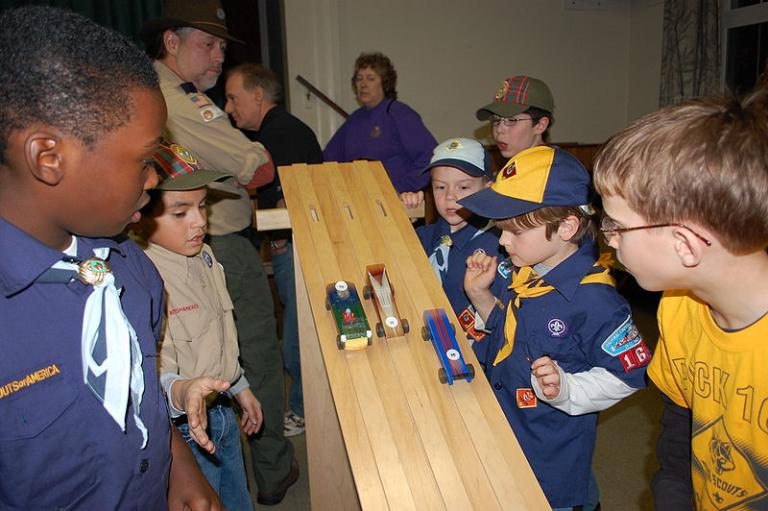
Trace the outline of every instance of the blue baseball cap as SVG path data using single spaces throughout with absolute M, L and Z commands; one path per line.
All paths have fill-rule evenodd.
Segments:
M 439 144 L 433 151 L 433 155 L 428 166 L 423 172 L 430 171 L 433 167 L 442 166 L 446 166 L 456 168 L 471 176 L 478 177 L 485 176 L 493 180 L 493 170 L 490 155 L 480 143 L 475 140 L 466 138 L 451 138 Z
M 543 146 L 535 146 L 517 154 L 500 170 L 493 185 L 457 202 L 479 216 L 494 219 L 504 219 L 519 216 L 544 207 L 555 206 L 570 206 L 575 207 L 588 205 L 591 183 L 590 175 L 580 162 L 569 153 L 557 147 Z

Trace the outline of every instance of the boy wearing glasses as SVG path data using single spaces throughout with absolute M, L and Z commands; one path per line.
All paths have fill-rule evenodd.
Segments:
M 541 80 L 523 75 L 507 77 L 498 88 L 493 102 L 479 109 L 476 114 L 477 119 L 482 121 L 491 120 L 494 140 L 502 156 L 507 159 L 526 149 L 545 144 L 547 131 L 553 122 L 554 100 L 549 87 Z
M 768 471 L 768 331 L 768 200 L 768 88 L 743 98 L 700 98 L 655 112 L 635 121 L 606 145 L 595 167 L 595 181 L 607 214 L 602 230 L 621 261 L 644 289 L 665 291 L 658 310 L 660 334 L 655 357 L 647 372 L 662 392 L 678 406 L 691 411 L 693 427 L 672 429 L 667 421 L 658 446 L 662 472 L 675 457 L 665 449 L 676 445 L 687 463 L 692 478 L 693 498 L 697 509 L 768 509 L 766 486 Z M 677 478 L 684 486 L 686 473 Z M 691 507 L 690 499 L 680 505 Z
M 510 256 L 511 264 L 497 266 L 497 258 L 477 253 L 466 260 L 465 292 L 491 332 L 490 339 L 473 345 L 494 392 L 552 507 L 557 510 L 588 505 L 588 490 L 595 491 L 590 480 L 598 413 L 644 386 L 644 374 L 651 355 L 632 320 L 629 306 L 616 290 L 607 269 L 598 263 L 591 207 L 589 203 L 590 175 L 572 155 L 556 147 L 538 146 L 520 152 L 499 172 L 493 185 L 458 202 L 482 217 L 495 219 L 502 232 L 500 243 Z M 497 273 L 508 274 L 500 287 Z

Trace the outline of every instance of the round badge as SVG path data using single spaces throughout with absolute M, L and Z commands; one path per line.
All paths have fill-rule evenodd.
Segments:
M 219 20 L 225 20 L 225 13 L 223 9 L 222 8 L 218 8 L 216 12 L 216 15 Z
M 554 318 L 548 321 L 547 327 L 552 337 L 563 337 L 568 333 L 568 328 L 565 322 L 557 318 Z
M 450 349 L 446 351 L 446 356 L 451 360 L 457 360 L 460 358 L 460 354 L 457 350 L 453 349 Z
M 102 284 L 106 277 L 111 271 L 109 265 L 102 259 L 94 257 L 81 262 L 78 266 L 78 271 L 81 282 L 92 285 L 98 285 Z
M 384 321 L 387 326 L 393 329 L 397 327 L 399 323 L 398 319 L 392 316 L 388 316 Z
M 344 281 L 339 280 L 341 281 L 337 281 L 334 287 L 337 292 L 342 292 L 347 291 L 348 287 L 348 284 Z

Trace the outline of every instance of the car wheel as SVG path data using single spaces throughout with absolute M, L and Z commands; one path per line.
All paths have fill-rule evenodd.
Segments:
M 473 365 L 471 364 L 467 364 L 467 372 L 466 379 L 470 380 L 475 378 L 475 370 Z
M 365 300 L 371 299 L 372 294 L 372 290 L 371 286 L 366 285 L 363 289 L 363 296 Z
M 448 382 L 448 379 L 446 371 L 443 367 L 438 370 L 438 376 L 440 383 L 445 384 Z
M 325 302 L 325 306 L 326 310 L 330 311 L 331 310 L 331 306 L 330 299 L 328 298 L 326 298 Z
M 409 324 L 407 320 L 401 318 L 401 323 L 404 333 L 408 333 L 410 330 Z
M 385 331 L 383 326 L 380 322 L 376 324 L 376 332 L 378 337 L 385 337 Z
M 421 330 L 421 334 L 424 341 L 430 341 L 430 336 L 428 328 L 426 326 L 422 326 Z
M 345 346 L 341 339 L 341 335 L 337 335 L 337 341 L 336 339 L 338 349 L 340 350 L 344 350 L 345 348 Z

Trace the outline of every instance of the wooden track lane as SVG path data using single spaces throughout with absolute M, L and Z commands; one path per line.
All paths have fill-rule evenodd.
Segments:
M 440 384 L 436 375 L 440 364 L 431 343 L 421 340 L 422 310 L 442 307 L 459 330 L 459 324 L 380 162 L 357 162 L 349 164 L 296 165 L 279 169 L 292 227 L 299 270 L 313 317 L 301 317 L 302 327 L 313 320 L 322 360 L 346 451 L 341 458 L 348 459 L 359 500 L 344 508 L 407 510 L 447 509 L 518 510 L 550 509 L 468 344 L 462 337 L 459 341 L 466 360 L 477 368 L 474 382 L 458 381 L 452 386 Z M 410 334 L 386 341 L 375 336 L 371 347 L 357 352 L 338 351 L 332 315 L 325 310 L 326 285 L 341 279 L 353 282 L 361 295 L 365 281 L 364 266 L 376 263 L 386 264 L 400 314 L 410 322 Z M 313 416 L 307 413 L 311 500 L 316 503 L 313 468 L 332 469 L 311 453 L 323 450 L 310 444 Z M 362 301 L 372 329 L 377 317 L 371 301 Z M 305 392 L 315 390 L 311 381 L 304 379 Z M 347 467 L 336 467 L 342 476 Z

